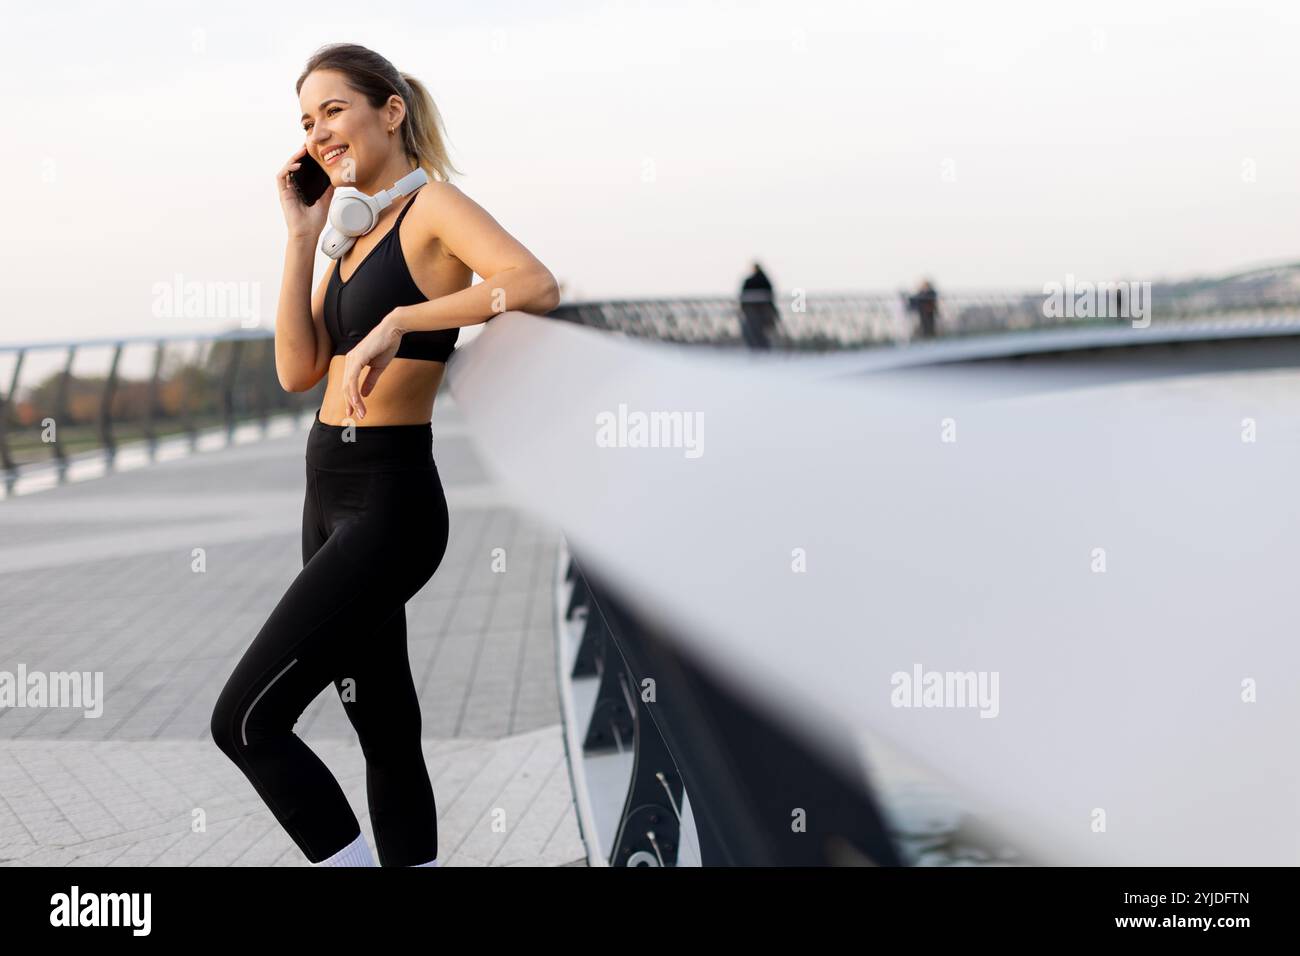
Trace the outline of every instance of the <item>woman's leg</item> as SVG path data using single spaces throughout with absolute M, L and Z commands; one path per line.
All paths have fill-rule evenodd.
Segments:
M 215 744 L 236 763 L 310 862 L 318 863 L 357 841 L 361 826 L 332 773 L 292 730 L 305 707 L 347 667 L 344 663 L 368 654 L 366 641 L 358 639 L 402 608 L 405 598 L 386 572 L 382 554 L 364 555 L 352 554 L 346 544 L 355 544 L 359 537 L 339 535 L 344 525 L 326 539 L 321 525 L 315 523 L 311 476 L 304 513 L 303 549 L 305 564 L 231 674 L 214 707 L 210 726 Z M 373 540 L 373 535 L 361 535 L 360 541 Z
M 392 613 L 375 621 L 356 644 L 356 652 L 345 655 L 335 676 L 335 685 L 366 757 L 368 801 L 379 859 L 383 866 L 411 866 L 429 864 L 438 854 L 436 805 L 421 745 L 421 713 L 409 659 L 405 602 L 425 585 L 442 561 L 449 539 L 448 509 L 436 466 L 372 475 L 365 489 L 364 521 L 348 522 L 333 535 L 366 568 L 384 568 L 384 579 L 402 598 Z M 343 497 L 328 492 L 337 484 L 325 475 L 326 503 Z
M 348 430 L 316 421 L 308 440 L 302 546 L 304 566 L 238 664 L 217 701 L 211 723 L 214 741 L 234 760 L 311 863 L 334 860 L 363 848 L 359 824 L 332 774 L 292 731 L 300 714 L 327 684 L 334 683 L 366 753 L 368 793 L 381 859 L 388 865 L 428 865 L 437 851 L 435 807 L 420 745 L 420 713 L 406 648 L 405 602 L 427 582 L 441 562 L 448 542 L 448 507 L 430 451 L 428 426 L 375 426 L 350 437 Z
M 436 805 L 421 745 L 421 712 L 409 662 L 405 608 L 398 608 L 363 645 L 364 653 L 351 655 L 334 681 L 345 711 L 356 731 L 366 759 L 368 804 L 380 865 L 405 867 L 428 863 L 438 856 Z

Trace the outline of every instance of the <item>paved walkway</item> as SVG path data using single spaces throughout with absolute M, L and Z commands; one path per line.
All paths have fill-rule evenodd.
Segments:
M 300 529 L 307 416 L 290 433 L 0 502 L 0 670 L 103 672 L 103 714 L 93 719 L 72 708 L 0 708 L 0 865 L 305 865 L 306 861 L 235 766 L 214 745 L 207 730 L 213 704 L 229 673 L 301 566 Z M 437 574 L 407 606 L 411 662 L 422 702 L 424 745 L 438 807 L 441 863 L 448 865 L 585 865 L 563 746 L 555 678 L 553 574 L 559 534 L 511 508 L 485 473 L 449 392 L 441 392 L 434 414 L 434 450 L 452 513 L 450 544 Z M 338 776 L 373 848 L 365 794 L 365 765 L 356 737 L 332 687 L 306 709 L 295 729 Z M 505 550 L 505 572 L 492 570 L 496 548 Z M 202 549 L 205 571 L 194 571 L 196 549 Z

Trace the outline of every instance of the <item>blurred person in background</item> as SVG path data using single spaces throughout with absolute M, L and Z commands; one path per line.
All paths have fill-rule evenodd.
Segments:
M 751 274 L 743 281 L 740 295 L 741 307 L 741 330 L 747 346 L 754 349 L 765 349 L 770 347 L 769 337 L 778 320 L 778 313 L 774 302 L 772 284 L 758 261 L 753 260 Z
M 909 309 L 917 312 L 919 321 L 919 333 L 921 338 L 928 339 L 936 337 L 937 293 L 929 279 L 924 279 L 921 283 L 917 292 L 908 298 L 907 303 Z

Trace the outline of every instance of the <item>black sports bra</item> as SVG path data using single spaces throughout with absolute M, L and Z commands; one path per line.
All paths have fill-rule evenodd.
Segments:
M 356 267 L 348 281 L 341 280 L 342 258 L 338 260 L 327 286 L 324 303 L 324 323 L 333 343 L 332 355 L 345 354 L 357 344 L 395 307 L 428 301 L 412 278 L 401 247 L 399 230 L 402 220 L 418 196 L 418 188 L 398 214 L 396 221 Z M 460 331 L 458 327 L 444 330 L 407 332 L 403 335 L 396 357 L 445 362 L 453 352 Z

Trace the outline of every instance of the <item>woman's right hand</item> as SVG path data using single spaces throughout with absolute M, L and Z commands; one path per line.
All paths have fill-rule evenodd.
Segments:
M 317 239 L 324 228 L 334 188 L 332 182 L 312 206 L 304 205 L 290 179 L 290 174 L 300 168 L 301 162 L 306 156 L 307 149 L 305 145 L 298 149 L 277 174 L 281 203 L 290 237 Z

